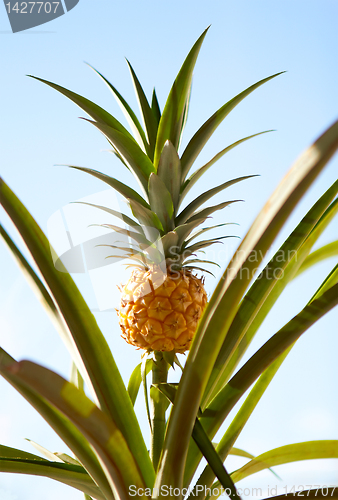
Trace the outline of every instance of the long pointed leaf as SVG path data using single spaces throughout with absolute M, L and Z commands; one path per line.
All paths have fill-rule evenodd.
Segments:
M 167 232 L 173 229 L 173 220 L 174 208 L 173 201 L 171 195 L 162 179 L 156 174 L 152 173 L 149 178 L 149 183 L 148 187 L 149 199 L 150 205 L 153 212 L 156 213 L 160 220 L 165 232 Z
M 194 440 L 206 459 L 208 463 L 208 465 L 219 480 L 225 490 L 232 492 L 229 495 L 230 498 L 235 498 L 238 500 L 241 498 L 238 493 L 234 484 L 230 476 L 224 466 L 222 461 L 217 452 L 214 448 L 198 419 L 196 419 L 195 424 L 192 435 Z
M 330 273 L 320 287 L 313 296 L 310 300 L 309 303 L 310 303 L 319 298 L 328 290 L 338 283 L 338 264 L 337 264 Z
M 276 361 L 270 365 L 260 377 L 252 389 L 241 407 L 231 422 L 216 448 L 216 450 L 221 460 L 224 461 L 233 448 L 233 446 L 241 432 L 266 390 L 278 370 L 291 349 L 291 347 L 278 357 Z M 214 471 L 211 469 L 210 465 L 207 465 L 201 475 L 197 483 L 204 486 L 206 488 L 210 487 L 215 477 Z
M 108 473 L 108 480 L 116 489 L 123 498 L 129 498 L 127 493 L 129 485 L 145 486 L 134 458 L 122 434 L 114 422 L 77 388 L 72 384 L 50 370 L 29 361 L 22 361 L 6 367 L 6 370 L 14 375 L 25 386 L 39 393 L 61 412 L 65 414 L 88 440 L 95 450 Z
M 107 184 L 112 187 L 126 198 L 131 199 L 136 201 L 145 207 L 149 207 L 148 203 L 134 190 L 116 179 L 95 170 L 83 167 L 76 166 L 72 165 L 67 165 L 71 168 L 79 170 L 89 174 L 99 179 Z
M 212 197 L 225 189 L 237 183 L 242 181 L 257 176 L 255 175 L 249 175 L 251 176 L 246 176 L 235 179 L 228 181 L 205 192 L 193 200 L 180 214 L 180 219 L 187 220 L 191 216 L 192 216 L 197 209 L 206 202 Z
M 238 500 L 241 498 L 238 493 L 234 484 L 230 476 L 224 466 L 222 461 L 205 431 L 199 420 L 196 418 L 192 434 L 193 439 L 208 463 L 208 465 L 219 480 L 226 491 L 231 493 L 227 493 L 230 498 L 235 498 Z M 177 392 L 177 387 L 172 384 L 163 383 L 156 386 L 159 391 L 164 394 L 169 401 L 174 405 Z M 202 494 L 203 499 L 206 496 Z M 194 492 L 192 496 L 196 496 Z
M 115 129 L 120 132 L 127 137 L 132 138 L 131 134 L 125 129 L 121 123 L 110 114 L 102 108 L 89 100 L 71 91 L 56 84 L 40 78 L 31 75 L 27 75 L 32 78 L 48 85 L 67 97 L 75 103 L 97 122 L 104 124 Z
M 196 219 L 201 219 L 209 217 L 211 214 L 228 206 L 233 203 L 239 202 L 244 200 L 230 200 L 232 201 L 228 201 L 220 203 L 220 204 L 205 208 L 200 210 L 196 212 L 192 216 L 187 219 L 185 219 L 184 214 L 179 214 L 176 220 L 176 224 L 179 225 L 192 222 L 198 220 Z
M 259 87 L 270 80 L 283 73 L 284 72 L 280 72 L 262 80 L 251 86 L 226 103 L 209 118 L 195 134 L 187 146 L 181 158 L 183 180 L 185 178 L 194 162 L 208 140 L 216 129 L 228 114 L 246 97 L 252 92 Z
M 154 164 L 156 169 L 165 143 L 169 139 L 177 150 L 179 140 L 181 131 L 179 125 L 182 125 L 184 111 L 190 89 L 193 70 L 202 44 L 208 29 L 208 27 L 198 39 L 190 51 L 183 64 L 179 72 L 171 89 L 160 120 L 157 136 L 154 158 Z
M 149 145 L 149 155 L 152 160 L 155 146 L 158 124 L 154 113 L 149 104 L 145 94 L 141 85 L 129 61 L 127 59 L 127 63 L 129 67 L 134 85 L 136 94 L 144 122 L 147 133 Z
M 3 227 L 0 223 L 0 235 L 3 239 L 11 253 L 15 259 L 24 275 L 28 281 L 31 287 L 39 298 L 53 322 L 58 324 L 58 327 L 64 329 L 64 325 L 52 298 L 45 286 L 30 265 Z
M 268 374 L 274 373 L 274 367 L 279 367 L 284 358 L 298 338 L 311 326 L 334 307 L 338 304 L 338 284 L 327 291 L 316 301 L 307 305 L 304 309 L 266 342 L 243 366 L 217 395 L 202 414 L 202 421 L 206 431 L 209 436 L 213 437 L 226 417 L 256 379 L 266 370 L 266 378 L 262 375 L 262 382 L 264 388 L 264 380 L 268 380 Z M 187 482 L 192 477 L 199 462 L 200 457 L 191 446 L 186 463 Z M 224 450 L 226 450 L 226 437 Z M 252 400 L 249 395 L 248 400 Z M 242 418 L 240 413 L 239 419 Z M 260 385 L 258 382 L 258 389 Z
M 203 400 L 202 407 L 205 407 L 205 403 L 213 397 L 224 384 L 245 353 L 259 327 L 270 310 L 309 252 L 312 246 L 338 211 L 338 200 L 330 206 L 331 201 L 335 198 L 338 192 L 338 180 L 327 191 L 313 206 L 264 268 L 259 277 L 254 283 L 246 294 L 232 323 L 225 341 L 220 351 L 212 371 Z M 254 253 L 251 258 L 257 258 Z
M 47 401 L 34 391 L 30 390 L 21 383 L 14 374 L 10 373 L 7 369 L 8 366 L 12 366 L 15 360 L 0 348 L 0 373 L 28 402 L 36 409 L 74 453 L 88 472 L 98 485 L 108 500 L 114 500 L 114 496 L 100 464 L 95 454 L 87 441 L 84 437 L 71 422 L 58 411 L 50 405 Z
M 151 107 L 156 119 L 157 124 L 158 126 L 161 116 L 161 112 L 155 88 L 153 90 L 152 99 L 152 103 Z
M 194 229 L 204 223 L 207 217 L 203 217 L 205 218 L 200 218 L 193 221 L 189 223 L 185 223 L 181 225 L 176 226 L 174 231 L 178 234 L 178 242 L 179 248 L 185 242 L 187 238 Z
M 102 409 L 113 417 L 126 439 L 131 450 L 134 454 L 147 484 L 152 485 L 154 478 L 154 473 L 138 422 L 124 384 L 108 345 L 92 314 L 70 275 L 56 271 L 53 264 L 50 247 L 47 239 L 35 221 L 30 214 L 1 178 L 0 181 L 0 202 L 12 220 L 21 235 L 47 284 L 53 298 L 58 305 L 60 312 L 68 326 L 71 333 L 71 339 L 79 355 L 76 360 L 89 388 L 92 387 L 100 403 Z M 110 380 L 114 380 L 114 385 L 110 384 Z
M 111 229 L 115 232 L 122 234 L 127 237 L 130 238 L 138 243 L 143 245 L 150 246 L 151 244 L 143 235 L 138 232 L 131 231 L 111 224 L 102 224 L 101 227 L 105 227 L 106 228 Z
M 135 221 L 126 215 L 122 213 L 108 208 L 103 206 L 90 203 L 86 202 L 77 202 L 75 203 L 83 204 L 97 208 L 106 212 L 118 218 L 134 229 L 142 233 L 143 233 L 143 231 L 140 225 Z
M 112 92 L 123 112 L 126 118 L 136 140 L 141 148 L 142 148 L 146 151 L 149 146 L 143 129 L 137 118 L 137 117 L 131 108 L 120 93 L 117 90 L 105 77 L 92 66 L 88 65 L 106 84 Z
M 163 227 L 161 222 L 159 218 L 156 213 L 149 209 L 143 206 L 136 201 L 130 199 L 129 203 L 134 216 L 140 221 L 140 223 L 146 226 L 150 229 L 155 228 L 155 234 L 159 232 L 163 232 Z M 152 241 L 153 237 L 149 236 Z
M 298 314 L 268 340 L 241 368 L 218 394 L 208 406 L 205 412 L 205 416 L 213 414 L 216 416 L 208 422 L 215 431 L 237 402 L 249 387 L 278 356 L 289 348 L 305 332 L 316 322 L 338 304 L 338 283 L 324 293 L 317 299 L 311 302 Z
M 175 214 L 178 208 L 180 196 L 181 178 L 181 167 L 179 158 L 176 150 L 170 141 L 166 141 L 163 148 L 159 162 L 158 167 L 158 175 L 162 180 L 166 186 L 170 193 L 174 204 Z
M 238 470 L 232 473 L 231 477 L 236 482 L 241 480 L 248 476 L 270 467 L 297 461 L 316 459 L 334 458 L 338 458 L 338 441 L 332 440 L 325 440 L 321 441 L 312 441 L 292 444 L 273 449 L 258 456 Z
M 334 256 L 338 255 L 338 240 L 337 240 L 323 246 L 320 248 L 312 252 L 304 261 L 298 270 L 295 276 L 296 277 L 314 265 L 321 261 Z
M 300 158 L 279 186 L 252 226 L 226 270 L 211 299 L 202 317 L 190 350 L 177 395 L 177 402 L 171 413 L 168 425 L 162 461 L 155 485 L 166 484 L 182 487 L 183 471 L 189 444 L 189 440 L 200 401 L 220 349 L 243 296 L 252 278 L 251 272 L 259 263 L 247 260 L 253 250 L 262 251 L 262 259 L 293 209 L 333 155 L 338 147 L 338 122 L 335 122 Z M 244 267 L 248 269 L 248 276 L 243 278 L 238 272 Z
M 106 500 L 106 498 L 93 481 L 88 474 L 84 472 L 83 468 L 75 465 L 71 466 L 64 464 L 49 462 L 42 459 L 27 460 L 22 460 L 13 458 L 9 460 L 0 456 L 0 472 L 20 474 L 33 475 L 52 479 L 74 488 L 86 494 L 90 494 L 98 500 Z
M 239 225 L 235 223 L 221 223 L 223 224 L 219 224 L 212 226 L 202 228 L 191 235 L 191 237 L 185 242 L 188 244 L 193 240 L 200 236 L 206 232 L 213 229 L 226 226 L 229 225 Z
M 128 387 L 128 392 L 133 405 L 134 405 L 142 382 L 141 365 L 141 363 L 136 366 L 131 375 L 129 380 Z M 146 375 L 149 373 L 152 368 L 153 359 L 148 359 L 146 363 Z
M 182 193 L 180 198 L 181 202 L 193 186 L 208 169 L 225 154 L 231 150 L 235 147 L 252 138 L 273 131 L 271 130 L 266 131 L 251 135 L 233 143 L 214 156 L 208 163 L 201 167 L 195 172 L 191 175 L 189 179 L 187 179 L 183 185 Z
M 150 173 L 155 172 L 155 168 L 147 155 L 142 150 L 133 138 L 126 137 L 126 136 L 117 130 L 104 124 L 96 122 L 90 120 L 86 120 L 100 130 L 112 144 L 126 165 L 127 165 L 146 193 L 147 191 L 147 184 Z

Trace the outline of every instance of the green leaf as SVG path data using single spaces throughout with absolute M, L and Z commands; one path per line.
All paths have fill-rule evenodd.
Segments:
M 215 229 L 216 228 L 223 227 L 229 225 L 239 225 L 235 223 L 221 223 L 223 224 L 219 224 L 212 226 L 202 228 L 191 235 L 191 237 L 185 242 L 188 244 L 193 240 L 200 236 L 209 230 Z
M 47 401 L 34 391 L 30 390 L 21 383 L 14 374 L 10 373 L 7 369 L 8 366 L 12 366 L 15 360 L 0 348 L 0 373 L 43 417 L 66 444 L 74 453 L 103 492 L 107 500 L 115 500 L 112 491 L 100 464 L 95 454 L 91 448 L 88 442 L 72 423 L 58 411 L 50 405 Z
M 86 120 L 100 130 L 112 144 L 130 170 L 131 170 L 137 180 L 146 193 L 148 180 L 150 173 L 156 172 L 155 168 L 147 155 L 142 150 L 133 138 L 126 137 L 124 134 L 104 124 Z
M 226 103 L 210 117 L 194 135 L 188 144 L 181 158 L 183 180 L 185 178 L 197 157 L 215 130 L 229 113 L 246 97 L 252 92 L 263 84 L 283 73 L 284 72 L 280 72 L 262 80 L 251 86 Z
M 0 472 L 11 473 L 16 473 L 46 477 L 60 482 L 76 489 L 82 492 L 92 495 L 98 500 L 106 500 L 105 496 L 94 482 L 82 467 L 78 466 L 61 463 L 51 462 L 34 455 L 29 454 L 5 446 L 0 446 Z
M 178 241 L 178 246 L 181 247 L 183 243 L 184 243 L 191 232 L 197 227 L 203 223 L 204 223 L 207 217 L 203 217 L 205 218 L 200 218 L 195 220 L 191 222 L 176 226 L 174 230 L 178 235 L 179 240 Z
M 183 213 L 179 214 L 176 220 L 176 225 L 181 225 L 185 223 L 189 223 L 195 221 L 199 219 L 204 219 L 208 217 L 213 213 L 226 207 L 233 203 L 239 202 L 244 200 L 230 200 L 232 201 L 227 201 L 214 206 L 208 207 L 199 211 L 194 213 L 194 215 L 193 215 L 187 219 L 185 219 L 185 217 Z
M 175 215 L 179 205 L 180 196 L 181 180 L 181 167 L 179 158 L 176 150 L 170 141 L 166 141 L 163 148 L 160 158 L 158 166 L 158 175 L 162 180 L 166 186 L 170 193 L 174 204 Z
M 192 201 L 179 215 L 183 220 L 186 220 L 195 213 L 195 211 L 212 197 L 230 186 L 242 181 L 257 176 L 255 175 L 249 175 L 251 176 L 246 176 L 231 180 L 224 183 L 203 193 Z
M 187 257 L 194 254 L 195 252 L 214 244 L 221 243 L 221 241 L 219 240 L 230 238 L 235 236 L 221 236 L 223 237 L 214 238 L 209 240 L 205 240 L 201 241 L 189 246 L 185 247 L 184 252 L 184 256 Z
M 130 70 L 134 86 L 140 109 L 146 130 L 147 131 L 148 141 L 150 146 L 149 151 L 149 155 L 152 161 L 153 158 L 158 126 L 155 114 L 154 113 L 149 104 L 142 87 L 129 61 L 127 60 L 128 65 Z
M 217 395 L 202 414 L 202 422 L 208 435 L 212 438 L 230 412 L 255 380 L 260 377 L 226 432 L 217 449 L 224 460 L 228 452 L 238 436 L 262 394 L 298 338 L 319 319 L 338 304 L 338 285 L 325 292 L 317 302 L 308 304 L 304 309 L 264 344 L 243 366 Z M 192 478 L 199 463 L 200 457 L 191 446 L 186 463 L 186 483 Z M 210 470 L 205 473 L 204 480 L 208 477 L 211 482 Z
M 153 432 L 151 419 L 150 414 L 149 399 L 148 394 L 147 379 L 146 381 L 147 373 L 147 357 L 145 354 L 144 356 L 141 363 L 141 375 L 142 381 L 145 400 L 146 406 L 147 415 L 150 428 L 150 431 Z
M 133 214 L 138 220 L 142 224 L 148 229 L 154 228 L 156 230 L 150 232 L 155 234 L 147 236 L 151 241 L 155 241 L 156 237 L 154 239 L 154 235 L 159 235 L 159 233 L 164 231 L 162 224 L 157 214 L 145 207 L 136 201 L 130 199 L 129 204 Z M 147 233 L 146 229 L 143 230 Z
M 97 208 L 106 212 L 116 217 L 130 226 L 141 233 L 143 233 L 143 230 L 141 226 L 135 221 L 126 215 L 124 214 L 100 205 L 93 204 L 86 202 L 73 202 L 75 203 L 87 205 Z
M 241 480 L 248 476 L 270 467 L 298 461 L 315 459 L 338 458 L 338 441 L 332 440 L 323 440 L 321 441 L 312 441 L 287 445 L 269 451 L 258 456 L 247 464 L 231 474 L 232 479 L 236 482 Z
M 1 445 L 0 444 L 0 460 L 8 459 L 9 460 L 13 460 L 18 459 L 16 460 L 31 462 L 35 461 L 41 463 L 45 462 L 45 465 L 49 465 L 50 461 L 33 454 L 17 449 Z M 58 459 L 54 461 L 59 461 Z
M 230 262 L 206 308 L 200 322 L 189 353 L 177 395 L 177 400 L 169 420 L 165 443 L 166 453 L 163 457 L 155 485 L 164 484 L 181 487 L 183 479 L 183 471 L 192 430 L 200 402 L 213 367 L 242 298 L 252 278 L 252 272 L 260 262 L 250 262 L 248 258 L 253 250 L 262 253 L 261 261 L 295 206 L 323 169 L 338 147 L 338 122 L 336 122 L 303 154 L 277 188 L 255 221 Z M 247 268 L 247 277 L 239 273 L 242 268 Z
M 219 480 L 225 490 L 230 490 L 231 493 L 230 498 L 235 498 L 238 500 L 241 498 L 238 493 L 230 475 L 228 473 L 224 466 L 222 461 L 209 438 L 208 437 L 198 419 L 196 419 L 194 428 L 192 436 L 197 445 L 208 463 L 208 465 Z
M 176 232 L 174 231 L 170 231 L 162 237 L 161 238 L 161 242 L 163 246 L 163 251 L 165 258 L 174 256 L 175 257 L 177 256 L 178 240 L 178 236 Z
M 202 273 L 206 273 L 210 275 L 214 278 L 215 278 L 215 275 L 207 269 L 195 266 L 186 266 L 184 263 L 184 269 L 190 270 L 193 271 L 201 271 Z
M 199 420 L 196 418 L 192 434 L 194 440 L 203 455 L 207 461 L 209 466 L 215 475 L 220 481 L 224 489 L 230 488 L 231 493 L 231 498 L 241 499 L 232 481 L 212 443 L 205 432 Z M 156 386 L 158 390 L 164 394 L 170 402 L 174 405 L 177 392 L 177 385 L 173 384 L 163 383 Z M 203 493 L 200 497 L 204 497 Z
M 310 303 L 314 300 L 320 298 L 323 293 L 331 288 L 338 283 L 338 263 L 329 274 L 320 287 L 309 301 Z
M 179 129 L 179 137 L 177 151 L 180 147 L 181 141 L 184 129 L 185 129 L 186 124 L 189 112 L 191 95 L 192 83 L 191 81 L 187 96 L 185 104 L 182 118 L 181 122 Z
M 216 447 L 216 451 L 223 462 L 228 455 L 232 453 L 234 443 L 235 443 L 244 427 L 276 373 L 285 359 L 292 347 L 291 345 L 282 355 L 277 358 L 275 362 L 271 364 L 260 377 L 252 389 L 244 402 L 229 425 L 225 433 Z M 210 487 L 215 478 L 215 474 L 210 465 L 207 465 L 198 480 L 197 484 L 203 485 L 206 488 Z M 236 453 L 242 456 L 255 459 L 250 454 Z M 190 476 L 193 473 L 194 467 L 190 468 Z M 187 465 L 188 470 L 191 465 L 188 460 Z M 197 462 L 196 458 L 195 465 Z
M 158 126 L 161 116 L 160 106 L 159 105 L 156 93 L 155 88 L 153 90 L 152 99 L 152 103 L 151 107 L 156 119 L 157 125 Z
M 169 139 L 177 150 L 178 145 L 181 133 L 185 108 L 190 90 L 193 70 L 203 41 L 207 32 L 208 27 L 202 34 L 191 49 L 180 70 L 171 89 L 167 100 L 159 123 L 154 158 L 154 165 L 157 167 L 165 142 Z
M 142 488 L 144 483 L 136 462 L 122 434 L 112 419 L 98 408 L 86 395 L 72 384 L 50 370 L 29 361 L 22 361 L 9 366 L 5 369 L 14 375 L 25 386 L 35 391 L 50 402 L 54 406 L 68 417 L 89 442 L 102 462 L 107 473 L 107 478 L 110 483 L 122 497 L 128 496 L 128 486 L 137 485 Z
M 219 304 L 219 310 L 213 316 L 209 323 L 205 338 L 211 342 L 211 331 L 218 332 L 217 343 L 221 338 L 220 332 L 224 333 L 224 339 L 233 320 L 231 316 L 235 314 L 239 301 L 252 278 L 251 272 L 257 267 L 291 211 L 303 194 L 311 184 L 333 154 L 338 145 L 338 121 L 324 134 L 316 142 L 310 149 L 303 154 L 279 186 L 259 215 L 246 236 L 224 274 L 225 279 L 221 280 L 210 302 L 210 310 L 215 307 L 215 302 Z M 201 323 L 208 321 L 208 314 L 205 314 Z M 244 276 L 239 272 L 243 267 L 246 272 Z M 225 310 L 229 311 L 226 317 L 221 312 Z M 255 259 L 251 259 L 254 252 Z
M 117 233 L 122 234 L 133 240 L 143 246 L 150 246 L 151 244 L 143 235 L 138 232 L 131 231 L 114 225 L 108 224 L 104 224 L 100 225 L 100 227 L 104 227 L 112 230 Z
M 131 375 L 129 380 L 128 387 L 128 392 L 133 405 L 134 407 L 139 390 L 140 386 L 142 382 L 141 365 L 141 363 L 136 366 Z M 145 369 L 146 375 L 149 373 L 152 367 L 153 360 L 151 359 L 147 359 L 146 363 L 146 367 Z
M 256 458 L 250 453 L 246 452 L 246 451 L 239 448 L 233 447 L 232 447 L 229 452 L 229 456 L 230 455 L 238 456 L 251 459 Z
M 208 163 L 201 167 L 196 171 L 184 182 L 181 197 L 181 202 L 187 194 L 191 188 L 209 168 L 225 154 L 231 150 L 238 145 L 252 138 L 272 131 L 273 130 L 269 130 L 263 132 L 251 135 L 233 143 L 229 146 L 224 149 L 212 158 Z
M 67 97 L 75 103 L 97 122 L 106 125 L 115 129 L 131 139 L 133 139 L 131 135 L 120 122 L 116 119 L 110 114 L 102 108 L 89 100 L 71 91 L 56 84 L 40 78 L 31 75 L 27 75 L 30 77 L 48 85 Z
M 138 463 L 147 484 L 152 485 L 154 478 L 154 473 L 138 422 L 124 384 L 108 345 L 93 315 L 69 274 L 58 272 L 53 264 L 49 242 L 35 221 L 30 214 L 1 178 L 0 180 L 0 202 L 12 220 L 26 244 L 36 264 L 49 288 L 51 296 L 58 305 L 60 312 L 68 327 L 70 333 L 69 337 L 77 354 L 75 361 L 87 385 L 96 396 L 102 409 L 116 421 Z M 109 382 L 114 379 L 114 386 Z
M 0 234 L 17 263 L 32 289 L 44 306 L 53 323 L 63 336 L 65 336 L 65 327 L 58 311 L 50 294 L 40 279 L 30 265 L 3 227 L 4 226 L 0 225 Z
M 249 359 L 216 396 L 203 413 L 206 416 L 213 417 L 208 419 L 208 427 L 207 431 L 213 434 L 219 427 L 234 406 L 250 386 L 263 372 L 272 363 L 283 353 L 293 345 L 296 340 L 316 322 L 338 304 L 338 283 L 323 293 L 319 298 L 307 304 L 303 310 L 293 318 L 276 333 Z
M 89 174 L 99 179 L 107 184 L 113 188 L 125 197 L 125 198 L 134 200 L 145 207 L 149 207 L 148 203 L 134 190 L 116 179 L 95 170 L 77 166 L 67 165 L 71 168 L 79 170 Z
M 151 210 L 156 213 L 162 224 L 164 231 L 167 232 L 173 229 L 173 219 L 172 219 L 174 211 L 173 201 L 171 195 L 162 179 L 156 174 L 152 173 L 149 178 L 148 191 Z
M 300 267 L 297 272 L 295 276 L 296 277 L 314 265 L 321 261 L 334 256 L 338 255 L 338 239 L 325 245 L 314 251 L 305 259 Z
M 208 260 L 192 259 L 193 260 L 185 261 L 186 266 L 187 265 L 195 263 L 205 263 L 209 264 L 214 265 L 220 268 L 221 267 L 218 263 L 211 261 Z
M 286 286 L 292 279 L 296 271 L 310 251 L 313 245 L 322 233 L 329 222 L 338 211 L 338 201 L 331 202 L 338 192 L 338 180 L 327 191 L 313 206 L 275 254 L 260 274 L 243 299 L 238 311 L 229 329 L 226 340 L 219 353 L 211 374 L 203 400 L 202 407 L 216 395 L 240 361 L 261 324 Z M 253 252 L 249 259 L 257 262 L 258 255 Z
M 146 151 L 149 147 L 144 131 L 135 114 L 131 108 L 122 96 L 112 84 L 99 72 L 92 66 L 88 64 L 89 67 L 106 83 L 108 87 L 112 92 L 124 114 L 135 138 L 141 148 Z

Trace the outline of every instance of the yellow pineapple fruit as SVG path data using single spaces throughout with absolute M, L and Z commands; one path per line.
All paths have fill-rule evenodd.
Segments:
M 179 271 L 169 272 L 163 282 L 158 287 L 156 281 L 157 275 L 153 268 L 148 270 L 134 270 L 129 280 L 121 291 L 121 307 L 119 311 L 119 321 L 122 332 L 122 337 L 130 344 L 149 351 L 173 351 L 182 353 L 189 349 L 192 340 L 199 320 L 207 302 L 207 297 L 202 280 L 198 278 L 188 271 Z M 144 289 L 147 285 L 146 295 Z

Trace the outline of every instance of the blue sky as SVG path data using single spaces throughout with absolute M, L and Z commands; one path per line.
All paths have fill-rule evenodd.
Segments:
M 133 106 L 137 107 L 125 57 L 131 62 L 149 96 L 155 84 L 162 108 L 173 80 L 189 49 L 205 28 L 211 24 L 196 66 L 189 119 L 185 132 L 185 142 L 218 107 L 251 84 L 278 71 L 288 71 L 257 90 L 236 108 L 219 128 L 198 160 L 198 165 L 235 140 L 263 130 L 276 129 L 235 149 L 212 169 L 208 178 L 199 189 L 207 189 L 230 178 L 259 173 L 259 177 L 231 188 L 231 196 L 244 199 L 245 203 L 235 205 L 215 217 L 215 222 L 238 222 L 232 233 L 242 238 L 266 200 L 296 158 L 338 115 L 337 95 L 338 81 L 338 39 L 336 27 L 338 8 L 336 0 L 308 1 L 254 0 L 194 2 L 134 1 L 117 2 L 80 0 L 75 9 L 50 23 L 22 33 L 12 34 L 4 7 L 0 6 L 1 82 L 1 175 L 26 205 L 45 231 L 51 216 L 71 202 L 90 196 L 102 197 L 105 185 L 83 174 L 54 165 L 71 163 L 111 173 L 134 187 L 134 181 L 107 151 L 107 143 L 92 126 L 76 118 L 84 115 L 75 105 L 51 89 L 24 75 L 31 74 L 56 82 L 95 101 L 123 120 L 120 110 L 106 87 L 84 63 L 89 62 L 109 79 Z M 253 453 L 259 453 L 280 445 L 304 440 L 338 438 L 337 365 L 336 360 L 338 311 L 334 310 L 301 339 L 283 365 L 238 441 L 239 446 Z M 17 359 L 30 358 L 68 376 L 70 364 L 69 356 L 6 249 L 0 245 L 0 345 Z M 64 446 L 35 413 L 4 381 L 0 381 L 2 400 L 0 411 L 0 443 L 32 451 L 24 437 L 29 438 L 54 451 L 62 451 Z M 336 262 L 332 259 L 316 267 L 313 274 L 295 280 L 278 302 L 275 313 L 268 317 L 250 350 L 256 349 L 303 306 Z M 44 499 L 53 500 L 62 495 L 65 500 L 82 499 L 80 493 L 44 479 L 0 475 L 0 499 Z M 337 462 L 319 461 L 280 467 L 277 471 L 286 484 L 338 484 Z M 109 342 L 126 381 L 140 355 L 121 340 L 115 313 L 97 312 L 97 318 Z M 338 160 L 335 156 L 288 222 L 274 248 L 280 244 L 310 207 L 337 177 Z M 79 275 L 76 279 L 91 307 L 98 309 L 97 296 L 88 275 Z M 238 484 L 265 487 L 276 484 L 276 479 L 268 472 Z M 325 244 L 338 236 L 338 223 L 335 219 L 317 244 Z M 224 266 L 239 242 L 234 239 L 224 245 Z M 17 242 L 21 244 L 8 218 L 0 211 L 1 221 Z M 210 294 L 217 281 L 208 278 L 207 285 Z M 105 286 L 112 295 L 116 283 L 111 280 Z M 147 420 L 142 416 L 142 425 L 147 436 Z M 228 468 L 237 467 L 242 463 L 235 459 Z M 144 408 L 139 400 L 137 410 L 144 415 Z

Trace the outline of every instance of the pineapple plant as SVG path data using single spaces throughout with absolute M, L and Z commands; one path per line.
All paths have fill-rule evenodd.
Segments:
M 110 212 L 125 223 L 125 227 L 105 225 L 130 239 L 130 248 L 120 247 L 127 257 L 133 261 L 136 268 L 125 286 L 121 288 L 121 305 L 118 315 L 123 338 L 129 343 L 144 350 L 183 353 L 189 349 L 200 318 L 207 302 L 203 279 L 196 276 L 196 271 L 211 272 L 202 268 L 203 264 L 219 264 L 203 260 L 199 252 L 229 236 L 199 240 L 205 232 L 218 226 L 201 227 L 215 211 L 220 210 L 239 200 L 227 200 L 219 204 L 205 207 L 206 203 L 215 195 L 235 184 L 254 176 L 239 177 L 227 181 L 201 194 L 183 208 L 184 200 L 193 186 L 208 172 L 210 167 L 226 153 L 236 146 L 258 134 L 237 141 L 216 154 L 209 162 L 192 173 L 195 160 L 214 131 L 235 106 L 258 87 L 277 76 L 273 75 L 251 86 L 222 107 L 197 131 L 181 155 L 179 149 L 188 113 L 193 68 L 207 30 L 206 29 L 191 49 L 171 89 L 162 113 L 154 90 L 150 104 L 130 63 L 128 63 L 144 123 L 144 129 L 134 112 L 115 87 L 101 74 L 95 70 L 108 86 L 124 112 L 132 130 L 133 136 L 111 115 L 76 94 L 53 83 L 38 79 L 65 95 L 77 104 L 93 118 L 92 122 L 107 138 L 115 154 L 126 168 L 133 173 L 140 187 L 140 192 L 135 191 L 118 180 L 99 172 L 87 168 L 72 166 L 104 181 L 125 197 L 131 209 L 134 220 L 124 214 Z
M 241 499 L 237 482 L 264 469 L 300 460 L 338 457 L 338 441 L 324 440 L 288 444 L 256 456 L 235 447 L 236 440 L 294 344 L 310 327 L 338 304 L 338 265 L 326 276 L 314 295 L 306 299 L 304 307 L 280 329 L 238 369 L 238 365 L 263 321 L 289 283 L 318 262 L 338 254 L 338 241 L 333 241 L 314 251 L 312 247 L 338 212 L 338 181 L 334 182 L 310 209 L 255 279 L 254 274 L 289 216 L 338 148 L 338 121 L 330 127 L 299 158 L 268 200 L 231 259 L 208 302 L 203 280 L 196 275 L 208 262 L 197 254 L 223 237 L 204 240 L 204 233 L 215 226 L 202 226 L 212 214 L 237 200 L 227 200 L 215 206 L 202 207 L 213 195 L 249 177 L 233 179 L 201 194 L 185 207 L 181 206 L 188 191 L 209 168 L 228 151 L 253 136 L 235 142 L 214 156 L 208 163 L 191 173 L 194 162 L 213 132 L 233 108 L 254 90 L 277 75 L 259 81 L 226 103 L 197 131 L 181 154 L 179 145 L 187 117 L 192 73 L 206 30 L 193 46 L 176 78 L 162 112 L 155 91 L 149 103 L 133 70 L 129 64 L 144 122 L 144 128 L 118 90 L 101 75 L 124 111 L 133 133 L 134 138 L 117 119 L 89 100 L 51 82 L 42 81 L 67 96 L 91 116 L 92 122 L 107 138 L 116 156 L 135 176 L 140 186 L 140 192 L 105 174 L 83 167 L 73 167 L 100 179 L 122 194 L 128 201 L 133 217 L 101 206 L 95 207 L 113 215 L 125 224 L 108 228 L 129 238 L 131 245 L 120 248 L 134 265 L 130 279 L 121 289 L 121 306 L 118 313 L 122 334 L 127 342 L 149 353 L 134 370 L 126 388 L 107 342 L 92 313 L 69 274 L 59 272 L 54 266 L 48 240 L 28 211 L 5 182 L 0 177 L 0 202 L 23 238 L 36 267 L 32 267 L 1 224 L 0 235 L 31 284 L 71 352 L 74 364 L 70 381 L 36 363 L 26 360 L 18 362 L 0 347 L 0 373 L 45 419 L 71 450 L 74 456 L 39 448 L 46 458 L 0 445 L 0 471 L 32 474 L 50 477 L 84 493 L 86 500 L 126 500 L 131 496 L 154 499 L 196 497 L 200 500 L 217 498 L 224 492 L 231 498 Z M 150 454 L 133 406 L 143 382 L 151 433 Z M 189 352 L 178 384 L 167 383 L 168 369 L 179 363 L 176 353 Z M 320 498 L 337 498 L 337 487 L 304 491 L 299 495 Z M 230 473 L 223 463 L 230 454 L 244 456 L 249 462 Z M 234 417 L 225 430 L 221 425 L 234 408 Z M 196 473 L 203 456 L 207 462 L 196 482 Z M 212 441 L 219 429 L 224 433 L 216 446 Z M 147 390 L 147 374 L 152 371 L 152 386 Z M 293 499 L 297 492 L 282 495 Z

